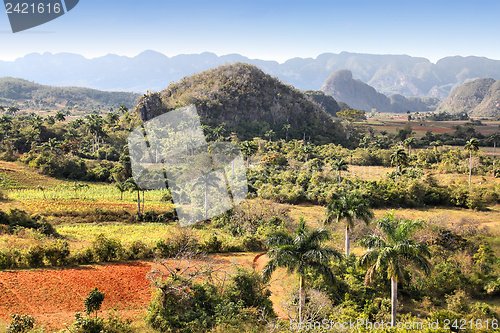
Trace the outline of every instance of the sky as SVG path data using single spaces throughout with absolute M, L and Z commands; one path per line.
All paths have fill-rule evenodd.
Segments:
M 74 9 L 62 16 L 45 24 L 23 32 L 12 33 L 6 12 L 0 13 L 0 60 L 12 60 L 30 53 L 55 53 L 64 52 L 77 53 L 89 58 L 99 57 L 110 53 L 128 56 L 135 56 L 145 50 L 154 50 L 169 56 L 207 52 L 212 52 L 218 55 L 237 53 L 248 57 L 282 62 L 295 57 L 314 58 L 323 53 L 339 53 L 343 51 L 376 54 L 402 54 L 424 57 L 434 62 L 446 56 L 481 56 L 500 60 L 499 28 L 500 1 L 496 0 L 432 0 L 399 0 L 395 1 L 373 0 L 265 0 L 200 1 L 188 0 L 144 0 L 140 1 L 116 0 L 81 0 Z

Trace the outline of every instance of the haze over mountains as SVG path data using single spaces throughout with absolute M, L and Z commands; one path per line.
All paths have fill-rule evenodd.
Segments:
M 272 61 L 250 59 L 238 54 L 219 56 L 212 53 L 207 53 L 169 57 L 155 51 L 146 51 L 134 57 L 119 56 L 110 54 L 99 58 L 88 59 L 80 55 L 65 53 L 54 54 L 48 53 L 41 54 L 33 53 L 12 61 L 0 61 L 0 77 L 10 76 L 34 81 L 43 84 L 61 86 L 79 86 L 103 90 L 144 92 L 165 89 L 170 83 L 190 75 L 225 64 L 240 62 L 250 63 L 257 66 L 265 72 L 301 90 L 319 90 L 332 72 L 344 69 L 350 70 L 354 78 L 370 85 L 379 92 L 389 95 L 394 93 L 406 96 L 433 96 L 441 99 L 446 98 L 452 89 L 468 80 L 487 77 L 500 81 L 500 61 L 477 57 L 447 57 L 440 60 L 435 64 L 424 58 L 401 55 L 374 55 L 343 52 L 339 54 L 328 53 L 322 54 L 315 58 L 293 58 L 282 64 Z

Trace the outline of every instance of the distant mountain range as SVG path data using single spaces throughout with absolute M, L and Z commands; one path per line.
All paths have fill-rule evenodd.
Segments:
M 146 51 L 134 57 L 119 56 L 111 54 L 101 57 L 89 59 L 77 54 L 61 53 L 29 54 L 14 61 L 0 61 L 0 77 L 18 77 L 43 84 L 59 86 L 79 86 L 111 91 L 131 91 L 141 93 L 151 90 L 158 91 L 186 76 L 225 64 L 240 62 L 253 64 L 265 72 L 301 90 L 318 90 L 333 71 L 345 69 L 350 70 L 354 78 L 370 85 L 379 92 L 386 94 L 400 94 L 404 96 L 433 96 L 441 99 L 446 98 L 453 88 L 471 79 L 487 77 L 500 81 L 500 61 L 477 57 L 449 57 L 441 59 L 435 64 L 424 58 L 401 55 L 382 55 L 360 54 L 343 52 L 339 54 L 327 53 L 320 55 L 316 58 L 294 58 L 282 63 L 248 58 L 238 54 L 219 56 L 212 53 L 207 53 L 169 57 L 155 51 Z
M 496 81 L 491 78 L 482 78 L 467 82 L 452 91 L 448 98 L 442 101 L 436 111 L 454 113 L 467 113 L 472 116 L 496 116 L 500 115 L 500 81 Z

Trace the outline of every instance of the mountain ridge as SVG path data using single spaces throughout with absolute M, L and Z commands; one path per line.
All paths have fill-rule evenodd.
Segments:
M 440 103 L 436 111 L 442 112 L 446 112 L 454 114 L 459 113 L 466 113 L 471 116 L 500 116 L 500 80 L 497 81 L 492 78 L 479 78 L 465 83 L 454 89 L 447 98 Z
M 32 53 L 12 61 L 0 61 L 0 76 L 18 77 L 48 85 L 59 86 L 76 86 L 87 87 L 101 90 L 145 92 L 149 90 L 159 91 L 184 77 L 212 68 L 231 63 L 243 62 L 255 65 L 265 72 L 301 90 L 318 90 L 333 71 L 347 69 L 352 71 L 354 78 L 373 86 L 377 91 L 388 95 L 396 93 L 407 97 L 414 96 L 433 96 L 441 99 L 447 97 L 450 91 L 467 80 L 483 77 L 491 77 L 500 81 L 500 61 L 476 56 L 463 57 L 459 56 L 445 57 L 434 63 L 425 58 L 405 55 L 379 55 L 343 52 L 339 53 L 323 53 L 314 58 L 292 58 L 282 63 L 269 60 L 251 59 L 239 54 L 218 55 L 208 52 L 197 54 L 182 54 L 170 57 L 156 51 L 146 50 L 134 57 L 120 56 L 112 54 L 90 59 L 71 53 Z

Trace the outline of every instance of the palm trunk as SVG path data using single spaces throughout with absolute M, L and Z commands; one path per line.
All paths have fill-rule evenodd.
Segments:
M 395 180 L 395 184 L 397 184 L 398 178 L 398 165 L 396 165 L 396 169 Z
M 493 158 L 494 158 L 493 163 L 493 173 L 495 176 L 495 170 L 496 154 L 496 141 L 494 141 L 494 145 Z
M 142 194 L 143 192 L 142 205 L 142 212 L 144 212 L 145 198 L 145 192 L 143 189 Z
M 396 327 L 397 323 L 396 321 L 397 311 L 397 282 L 394 277 L 391 280 L 391 319 L 392 327 Z
M 341 172 L 342 171 L 338 170 L 338 184 L 340 187 L 341 183 Z
M 408 157 L 411 157 L 411 146 L 409 146 L 409 150 Z
M 469 187 L 471 187 L 471 183 L 472 171 L 472 149 L 470 152 L 469 170 Z
M 204 207 L 205 215 L 205 219 L 207 219 L 208 213 L 207 215 L 208 205 L 208 185 L 206 185 L 205 190 Z
M 303 314 L 305 307 L 305 289 L 304 280 L 303 276 L 300 276 L 299 281 L 300 286 L 299 291 L 299 323 L 302 322 L 303 318 Z
M 138 189 L 137 191 L 137 197 L 138 211 L 138 215 L 141 216 L 141 208 L 140 193 Z
M 349 256 L 350 252 L 350 229 L 349 225 L 346 226 L 345 241 L 345 250 L 346 256 Z

